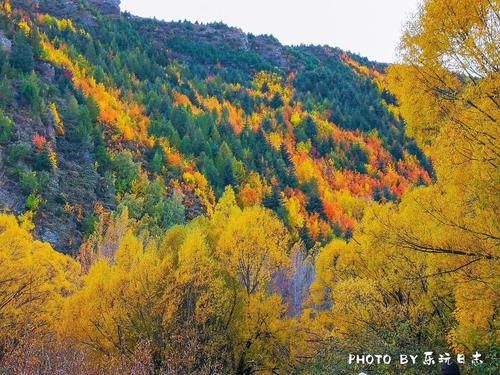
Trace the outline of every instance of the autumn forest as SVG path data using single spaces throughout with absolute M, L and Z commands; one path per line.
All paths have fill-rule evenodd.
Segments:
M 359 374 L 439 374 L 438 354 L 467 358 L 459 367 L 462 374 L 498 374 L 500 370 L 498 325 L 500 282 L 499 164 L 500 66 L 500 2 L 488 0 L 425 0 L 405 26 L 397 64 L 382 64 L 343 50 L 325 46 L 285 46 L 270 35 L 255 36 L 220 23 L 167 22 L 137 17 L 119 9 L 119 0 L 1 0 L 0 5 L 0 374 Z M 348 363 L 350 354 L 420 354 L 431 351 L 436 355 L 433 366 L 419 360 L 410 367 L 400 363 Z

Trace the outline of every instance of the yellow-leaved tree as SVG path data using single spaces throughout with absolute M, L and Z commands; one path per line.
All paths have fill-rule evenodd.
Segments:
M 409 219 L 418 224 L 410 227 L 403 221 L 398 225 L 389 225 L 396 228 L 394 240 L 399 247 L 424 254 L 435 264 L 441 264 L 434 272 L 435 277 L 450 279 L 450 287 L 454 300 L 453 313 L 456 323 L 449 332 L 449 342 L 457 350 L 472 350 L 498 344 L 497 322 L 499 289 L 498 275 L 500 256 L 499 247 L 500 231 L 498 218 L 500 181 L 498 149 L 500 104 L 500 3 L 488 0 L 456 1 L 433 0 L 425 2 L 417 18 L 408 27 L 402 42 L 403 65 L 394 67 L 389 73 L 389 85 L 401 104 L 401 112 L 408 125 L 408 133 L 416 138 L 419 144 L 433 160 L 437 182 L 434 186 L 415 192 L 406 199 Z
M 311 290 L 315 303 L 331 308 L 332 335 L 360 350 L 369 345 L 397 350 L 430 348 L 469 352 L 494 350 L 498 345 L 498 316 L 500 256 L 499 247 L 500 232 L 499 223 L 498 119 L 500 112 L 500 6 L 498 2 L 486 0 L 426 0 L 406 29 L 401 46 L 402 64 L 390 67 L 387 81 L 390 89 L 398 99 L 408 132 L 432 161 L 436 178 L 431 186 L 414 188 L 400 203 L 369 208 L 351 243 L 335 242 L 327 246 L 317 258 L 318 276 Z
M 50 336 L 58 322 L 60 310 L 64 302 L 64 298 L 75 290 L 78 284 L 80 269 L 79 264 L 69 257 L 57 252 L 48 244 L 33 240 L 30 232 L 32 225 L 27 217 L 21 225 L 14 216 L 0 214 L 0 362 L 13 363 L 18 358 L 25 354 L 26 347 L 42 346 L 50 340 Z
M 278 270 L 285 270 L 291 266 L 289 257 L 290 239 L 285 227 L 271 211 L 258 207 L 241 209 L 236 203 L 236 197 L 232 189 L 228 188 L 210 217 L 200 217 L 185 225 L 171 228 L 160 238 L 138 234 L 137 224 L 126 218 L 126 212 L 112 220 L 102 234 L 103 239 L 90 238 L 89 245 L 82 246 L 84 253 L 92 253 L 92 257 L 84 257 L 88 271 L 81 288 L 66 299 L 58 330 L 60 339 L 85 355 L 95 371 L 127 371 L 138 366 L 149 371 L 179 373 L 240 373 L 289 371 L 299 363 L 307 345 L 307 321 L 290 316 L 287 305 L 271 287 L 272 279 Z M 110 252 L 110 239 L 123 224 L 129 229 L 119 238 Z
M 269 371 L 287 368 L 295 363 L 300 347 L 304 342 L 303 331 L 296 320 L 288 317 L 285 305 L 279 295 L 269 293 L 268 287 L 274 273 L 291 265 L 288 253 L 290 238 L 284 225 L 268 210 L 257 206 L 233 211 L 218 238 L 216 248 L 216 256 L 234 294 L 234 301 L 228 326 L 231 331 L 231 342 L 234 356 L 233 371 L 240 373 L 248 373 L 258 370 L 265 370 Z

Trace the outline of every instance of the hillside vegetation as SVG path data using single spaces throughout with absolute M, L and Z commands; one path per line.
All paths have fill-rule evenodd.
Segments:
M 0 209 L 0 339 L 0 373 L 182 373 L 343 373 L 357 368 L 347 365 L 347 353 L 421 353 L 430 350 L 454 353 L 483 352 L 484 365 L 467 369 L 493 375 L 498 343 L 498 172 L 497 163 L 500 9 L 488 0 L 427 0 L 403 38 L 403 65 L 390 67 L 329 46 L 284 46 L 271 36 L 255 36 L 221 24 L 168 23 L 120 13 L 119 1 L 0 1 Z M 419 364 L 404 370 L 420 374 L 433 369 Z M 377 373 L 395 373 L 392 368 L 376 367 Z

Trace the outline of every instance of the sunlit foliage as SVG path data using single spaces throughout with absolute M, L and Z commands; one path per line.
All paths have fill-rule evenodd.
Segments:
M 497 50 L 499 30 L 496 16 L 499 10 L 496 3 L 481 0 L 452 2 L 434 0 L 426 2 L 417 16 L 409 25 L 403 38 L 402 65 L 391 67 L 388 82 L 401 104 L 401 113 L 408 122 L 408 131 L 433 160 L 437 181 L 432 186 L 415 188 L 403 197 L 400 203 L 370 208 L 349 244 L 337 241 L 324 248 L 317 259 L 318 276 L 311 290 L 315 303 L 330 306 L 335 337 L 356 347 L 362 343 L 368 346 L 376 342 L 394 352 L 400 344 L 417 348 L 428 345 L 451 349 L 457 352 L 490 351 L 498 345 L 497 313 L 499 292 L 498 207 L 498 104 L 495 98 L 499 86 Z

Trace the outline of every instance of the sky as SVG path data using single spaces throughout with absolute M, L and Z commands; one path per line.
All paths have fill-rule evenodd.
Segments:
M 135 15 L 171 21 L 185 20 L 205 23 L 212 22 L 220 22 L 240 28 L 244 31 L 255 35 L 270 34 L 279 39 L 283 44 L 292 45 L 303 44 L 328 45 L 350 51 L 380 62 L 396 62 L 396 52 L 403 26 L 411 15 L 418 9 L 419 0 L 251 0 L 247 1 L 229 0 L 122 0 L 121 9 Z

